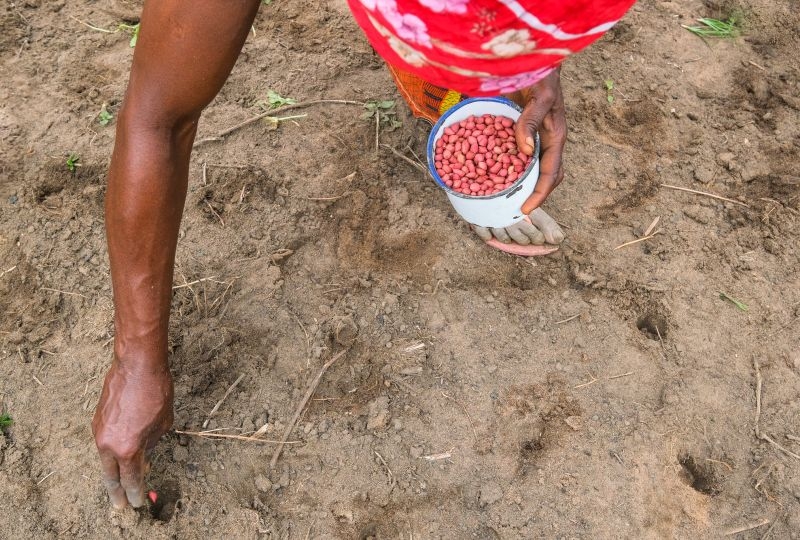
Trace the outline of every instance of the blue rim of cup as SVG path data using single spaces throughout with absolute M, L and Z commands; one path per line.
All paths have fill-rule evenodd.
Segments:
M 446 111 L 434 125 L 430 133 L 427 146 L 427 159 L 429 172 L 437 184 L 447 193 L 461 198 L 485 200 L 507 195 L 520 185 L 527 177 L 529 173 L 535 165 L 540 151 L 540 139 L 537 132 L 536 136 L 534 156 L 523 174 L 509 187 L 497 193 L 490 195 L 478 196 L 468 195 L 453 190 L 447 186 L 439 175 L 435 167 L 435 144 L 437 140 L 436 133 L 440 130 L 451 115 L 463 107 L 476 102 L 493 102 L 509 106 L 521 113 L 523 109 L 509 99 L 501 97 L 480 97 L 476 98 L 470 98 L 460 102 Z

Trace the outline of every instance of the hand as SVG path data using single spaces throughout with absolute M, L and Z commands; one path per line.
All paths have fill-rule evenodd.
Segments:
M 541 140 L 540 175 L 534 191 L 522 206 L 523 213 L 527 215 L 540 206 L 554 189 L 560 184 L 564 177 L 562 159 L 567 133 L 566 114 L 560 80 L 560 67 L 529 88 L 507 96 L 524 108 L 515 128 L 518 148 L 528 155 L 533 155 L 535 135 L 538 131 Z
M 511 226 L 504 228 L 488 228 L 472 226 L 476 233 L 481 239 L 487 242 L 491 242 L 493 237 L 503 244 L 515 243 L 521 246 L 540 246 L 546 243 L 556 245 L 564 241 L 565 236 L 558 223 L 540 208 L 537 208 L 530 213 L 528 220 L 523 220 Z M 498 245 L 498 249 L 504 249 Z
M 166 367 L 162 370 L 133 369 L 115 360 L 106 376 L 103 390 L 91 424 L 102 465 L 103 479 L 113 506 L 119 509 L 123 508 L 129 503 L 134 507 L 142 506 L 145 501 L 144 479 L 149 470 L 150 455 L 158 440 L 171 426 L 173 421 L 173 385 L 171 375 Z

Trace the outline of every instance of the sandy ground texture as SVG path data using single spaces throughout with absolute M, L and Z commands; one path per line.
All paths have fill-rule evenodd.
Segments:
M 553 538 L 717 538 L 741 529 L 733 538 L 800 539 L 800 160 L 799 6 L 795 0 L 742 0 L 739 4 L 644 0 L 594 48 L 568 61 L 563 74 L 569 112 L 568 178 L 545 205 L 570 236 L 556 255 L 529 261 L 488 249 L 459 221 L 441 192 L 413 164 L 428 134 L 400 102 L 383 116 L 403 125 L 377 131 L 360 104 L 315 103 L 284 114 L 305 116 L 274 125 L 260 121 L 196 148 L 177 258 L 170 355 L 176 386 L 176 430 L 200 431 L 210 411 L 241 376 L 206 428 L 279 440 L 311 382 L 328 359 L 345 351 L 324 375 L 275 468 L 269 468 L 274 444 L 169 433 L 158 446 L 149 483 L 161 497 L 149 510 L 114 512 L 102 488 L 89 423 L 111 355 L 112 305 L 103 229 L 104 180 L 116 125 L 97 122 L 103 103 L 112 115 L 119 109 L 132 53 L 127 32 L 103 33 L 83 23 L 109 29 L 137 20 L 139 4 L 108 0 L 2 0 L 0 18 L 0 406 L 14 421 L 0 436 L 0 538 L 411 538 L 480 539 Z M 263 7 L 232 77 L 203 117 L 198 139 L 209 138 L 258 113 L 269 88 L 298 100 L 398 100 L 390 78 L 351 20 L 344 1 L 275 0 Z M 727 16 L 734 9 L 744 17 L 744 36 L 705 43 L 682 28 L 698 16 Z M 669 189 L 661 183 L 714 193 L 731 201 Z M 66 167 L 69 154 L 80 156 L 74 173 Z M 745 311 L 719 293 L 747 304 Z

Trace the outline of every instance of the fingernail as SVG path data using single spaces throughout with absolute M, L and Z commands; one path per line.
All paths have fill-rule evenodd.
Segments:
M 532 137 L 527 137 L 525 141 L 526 143 L 532 147 L 536 146 L 535 145 L 534 140 Z

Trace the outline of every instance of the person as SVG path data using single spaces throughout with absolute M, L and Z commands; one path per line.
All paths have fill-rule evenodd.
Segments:
M 187 190 L 190 155 L 201 112 L 217 94 L 234 65 L 256 15 L 261 0 L 197 0 L 189 4 L 176 0 L 145 0 L 125 101 L 118 115 L 116 138 L 109 171 L 105 207 L 107 239 L 115 308 L 114 358 L 105 379 L 92 424 L 105 484 L 114 507 L 141 506 L 145 501 L 145 479 L 149 466 L 149 456 L 160 437 L 170 429 L 173 421 L 173 385 L 167 362 L 167 337 L 174 263 L 179 226 Z M 375 50 L 386 60 L 402 94 L 416 115 L 433 119 L 464 96 L 508 95 L 524 107 L 516 128 L 517 146 L 530 155 L 537 130 L 541 138 L 540 179 L 522 209 L 532 222 L 516 228 L 477 231 L 482 238 L 524 244 L 557 243 L 564 237 L 556 223 L 538 208 L 564 177 L 562 158 L 567 128 L 559 65 L 569 55 L 589 45 L 626 13 L 633 0 L 349 0 L 351 11 Z

